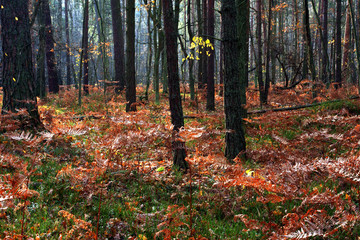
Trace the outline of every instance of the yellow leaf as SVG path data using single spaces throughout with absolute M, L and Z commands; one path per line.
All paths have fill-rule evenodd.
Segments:
M 139 236 L 138 234 L 138 239 L 141 240 L 147 240 L 146 236 L 145 236 L 141 234 Z
M 16 82 L 16 80 L 17 79 L 13 78 L 13 81 Z
M 249 176 L 253 176 L 251 175 L 255 172 L 253 171 L 249 169 L 248 171 L 247 169 L 245 173 Z
M 15 20 L 18 21 L 18 17 L 15 17 Z

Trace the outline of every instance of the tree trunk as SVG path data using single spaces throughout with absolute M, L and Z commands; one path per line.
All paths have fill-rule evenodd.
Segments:
M 225 138 L 226 144 L 225 151 L 225 155 L 228 160 L 231 161 L 240 154 L 244 153 L 246 146 L 243 127 L 242 124 L 242 117 L 245 110 L 242 105 L 241 98 L 241 82 L 245 79 L 243 74 L 240 72 L 239 63 L 241 57 L 240 53 L 245 51 L 240 51 L 240 48 L 244 48 L 247 44 L 240 44 L 238 36 L 242 34 L 246 35 L 246 32 L 238 34 L 236 6 L 235 0 L 222 0 L 222 23 L 224 36 L 222 40 L 224 47 L 224 104 L 226 120 L 226 130 L 227 130 Z M 245 8 L 249 7 L 246 3 L 244 7 Z M 244 15 L 240 15 L 237 17 L 244 17 Z M 247 9 L 240 8 L 243 10 L 247 11 Z
M 202 33 L 202 37 L 204 41 L 207 39 L 208 39 L 208 34 L 207 32 L 208 28 L 207 23 L 208 25 L 207 16 L 207 12 L 208 6 L 207 0 L 202 0 L 202 26 L 203 28 Z M 202 67 L 201 71 L 202 73 L 202 77 L 200 80 L 202 84 L 203 87 L 207 87 L 207 81 L 208 79 L 207 74 L 207 70 L 208 58 L 205 52 L 206 51 L 202 51 L 201 57 L 200 61 L 202 61 Z M 201 53 L 201 48 L 200 51 Z
M 351 30 L 351 26 L 350 22 L 351 18 L 350 11 L 350 6 L 348 6 L 346 13 L 345 31 L 344 36 L 344 48 L 342 63 L 342 68 L 344 72 L 344 78 L 345 80 L 348 78 L 350 70 L 349 67 L 349 58 L 350 44 Z
M 71 64 L 70 53 L 71 55 L 70 48 L 70 40 L 69 21 L 69 15 L 68 11 L 69 0 L 65 0 L 65 26 L 66 44 L 66 73 L 67 71 L 66 79 L 66 83 L 67 85 L 71 85 L 72 81 L 71 76 Z
M 148 52 L 147 66 L 147 70 L 145 95 L 145 99 L 148 100 L 148 95 L 149 89 L 151 82 L 151 78 L 152 60 L 153 53 L 152 44 L 152 31 L 155 31 L 154 26 L 152 30 L 151 27 L 151 18 L 152 12 L 151 14 L 152 8 L 152 7 L 150 4 L 147 9 L 147 19 L 148 37 L 148 49 L 147 54 Z
M 202 36 L 203 34 L 203 21 L 201 7 L 201 0 L 196 0 L 197 10 L 198 29 L 198 36 Z M 203 55 L 201 54 L 199 54 L 198 69 L 198 77 L 197 75 L 198 83 L 198 89 L 202 89 L 203 87 L 202 77 L 203 75 Z
M 39 33 L 39 45 L 37 58 L 36 81 L 36 95 L 41 98 L 44 98 L 46 95 L 46 79 L 45 70 L 46 64 L 45 47 L 46 49 L 45 34 L 44 15 L 42 9 L 43 9 L 42 4 L 44 3 L 40 1 L 39 6 L 40 9 L 38 13 Z
M 256 26 L 257 46 L 257 61 L 256 68 L 258 80 L 260 95 L 260 103 L 261 105 L 266 104 L 265 90 L 262 71 L 263 70 L 262 63 L 262 32 L 261 27 L 262 29 L 262 19 L 261 21 L 262 15 L 262 0 L 256 0 L 256 8 L 257 12 L 256 19 Z
M 265 76 L 264 99 L 266 104 L 268 99 L 268 95 L 270 84 L 270 71 L 271 43 L 272 40 L 271 37 L 272 30 L 271 32 L 272 20 L 272 0 L 268 0 L 268 5 L 269 3 L 268 10 L 268 27 L 267 32 L 266 51 L 266 65 Z
M 89 17 L 89 0 L 85 0 L 84 13 L 83 33 L 83 37 L 82 46 L 84 73 L 83 82 L 84 86 L 83 87 L 85 96 L 89 94 L 89 79 L 88 77 L 89 73 L 88 64 L 89 60 L 88 53 L 88 41 Z M 81 82 L 81 77 L 80 80 Z
M 193 71 L 194 61 L 194 60 L 189 58 L 188 60 L 189 62 L 189 80 L 190 94 L 190 98 L 193 102 L 195 99 L 195 80 Z M 191 20 L 191 0 L 188 0 L 187 13 L 187 28 L 189 36 L 190 41 L 192 41 L 194 35 L 193 34 L 192 28 L 191 25 L 192 25 Z M 194 49 L 191 49 L 191 55 L 194 56 L 195 54 L 195 53 Z
M 59 84 L 58 75 L 55 56 L 54 49 L 54 40 L 53 36 L 51 18 L 50 11 L 49 0 L 44 0 L 43 10 L 46 30 L 45 32 L 46 34 L 46 55 L 48 74 L 49 88 L 49 92 L 54 93 L 58 93 L 59 91 Z
M 328 0 L 321 0 L 321 12 L 320 16 L 321 22 L 321 27 L 323 38 L 322 44 L 321 67 L 320 65 L 321 77 L 322 81 L 327 84 L 329 83 L 329 77 L 328 75 L 329 71 L 329 67 L 328 46 Z
M 172 148 L 173 152 L 173 165 L 181 169 L 188 169 L 188 164 L 185 160 L 186 154 L 185 147 L 185 143 L 179 139 L 178 134 L 179 129 L 184 126 L 184 122 L 182 106 L 180 92 L 180 88 L 178 68 L 178 62 L 177 39 L 178 32 L 177 28 L 178 24 L 175 20 L 173 11 L 173 7 L 172 0 L 163 0 L 163 10 L 164 24 L 167 54 L 168 83 L 169 91 L 169 100 L 171 116 L 171 121 L 174 127 L 173 132 Z
M 215 109 L 215 87 L 214 72 L 215 50 L 210 51 L 209 49 L 209 52 L 210 56 L 204 55 L 207 59 L 207 102 L 206 109 L 209 111 L 214 111 Z M 210 42 L 214 47 L 214 41 L 212 37 L 214 37 L 215 21 L 214 9 L 215 5 L 214 6 L 215 1 L 213 0 L 208 0 L 207 13 L 207 34 L 209 37 Z
M 239 58 L 240 78 L 241 76 L 240 83 L 240 96 L 242 106 L 246 105 L 246 89 L 248 85 L 248 77 L 249 47 L 249 35 L 250 27 L 249 4 L 250 4 L 249 0 L 236 0 L 237 8 L 237 23 L 240 45 L 239 51 L 240 56 Z M 242 117 L 246 117 L 246 111 L 243 111 Z
M 316 78 L 316 74 L 314 60 L 313 52 L 312 48 L 311 37 L 310 29 L 309 16 L 309 11 L 308 0 L 304 0 L 304 19 L 305 37 L 305 41 L 307 52 L 308 57 L 309 61 L 309 65 L 311 73 L 312 80 L 315 84 Z
M 353 0 L 349 0 L 349 5 L 351 12 L 352 22 L 354 27 L 353 36 L 354 34 L 354 39 L 355 43 L 356 53 L 358 68 L 358 76 L 360 75 L 359 70 L 360 72 L 360 46 L 358 32 L 357 30 L 359 26 L 356 27 L 356 23 L 355 25 L 357 19 L 355 19 L 355 15 L 353 6 L 352 1 Z M 358 87 L 359 94 L 360 92 L 359 80 L 357 78 L 356 80 Z M 358 0 L 358 6 L 360 9 L 360 4 Z
M 126 81 L 126 102 L 127 100 L 126 108 L 126 112 L 132 111 L 136 111 L 136 90 L 135 67 L 135 0 L 126 0 L 126 27 L 127 25 L 126 34 L 126 71 L 125 75 Z
M 335 27 L 336 25 L 335 48 L 335 76 L 336 88 L 342 87 L 341 86 L 342 82 L 342 78 L 341 59 L 341 54 L 342 56 L 341 49 L 341 12 L 342 14 L 341 0 L 336 0 L 336 22 Z
M 120 0 L 111 0 L 112 25 L 113 30 L 114 52 L 114 61 L 115 75 L 115 79 L 118 83 L 118 87 L 116 88 L 116 92 L 118 92 L 122 91 L 125 87 L 125 67 L 124 42 L 122 22 L 121 9 L 120 4 Z
M 3 71 L 2 76 L 4 93 L 3 91 L 3 97 L 2 114 L 6 114 L 10 112 L 16 113 L 21 109 L 26 109 L 29 115 L 22 114 L 16 118 L 20 121 L 20 126 L 22 129 L 29 128 L 35 128 L 42 127 L 38 110 L 35 92 L 35 80 L 33 72 L 32 53 L 30 31 L 30 23 L 27 0 L 11 0 L 13 1 L 1 0 L 1 24 L 3 27 L 1 32 L 2 38 L 3 62 Z
M 62 36 L 63 32 L 62 25 L 62 0 L 58 0 L 58 7 L 57 9 L 58 13 L 57 17 L 58 27 L 58 38 L 59 38 L 58 42 L 63 43 Z M 58 69 L 59 85 L 61 85 L 63 84 L 62 75 L 62 52 L 61 45 L 58 45 L 58 49 L 57 47 L 58 52 L 57 57 L 58 61 L 57 63 Z

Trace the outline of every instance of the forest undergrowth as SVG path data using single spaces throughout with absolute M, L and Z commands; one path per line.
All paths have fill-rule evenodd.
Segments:
M 154 104 L 152 100 L 137 103 L 138 112 L 125 113 L 125 98 L 107 93 L 106 98 L 101 89 L 92 88 L 89 96 L 84 97 L 82 107 L 77 106 L 77 94 L 75 89 L 62 91 L 59 95 L 51 95 L 39 102 L 39 110 L 46 130 L 39 132 L 19 131 L 16 121 L 2 117 L 0 144 L 0 239 L 238 239 L 356 239 L 360 234 L 360 153 L 360 99 L 350 99 L 357 94 L 357 90 L 351 88 L 335 89 L 319 89 L 314 100 L 310 87 L 300 85 L 294 89 L 287 90 L 272 89 L 269 96 L 270 102 L 267 109 L 299 105 L 338 99 L 321 105 L 297 110 L 248 115 L 245 121 L 247 148 L 247 160 L 235 159 L 235 163 L 229 164 L 224 157 L 224 118 L 222 97 L 216 96 L 216 112 L 205 111 L 205 98 L 202 93 L 197 93 L 198 101 L 190 101 L 187 93 L 184 102 L 185 126 L 180 135 L 186 143 L 190 171 L 183 173 L 172 169 L 171 154 L 171 123 L 167 99 L 163 96 L 160 105 Z M 247 93 L 248 111 L 259 109 L 258 92 L 250 88 Z

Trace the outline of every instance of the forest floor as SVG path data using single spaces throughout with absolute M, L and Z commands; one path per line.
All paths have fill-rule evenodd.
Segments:
M 77 106 L 77 94 L 75 90 L 62 91 L 58 96 L 52 95 L 39 103 L 42 120 L 47 130 L 36 134 L 17 130 L 13 125 L 1 125 L 7 132 L 0 135 L 0 238 L 5 239 L 233 239 L 298 239 L 312 237 L 316 239 L 356 239 L 360 234 L 360 154 L 360 99 L 347 100 L 357 93 L 356 89 L 348 88 L 336 90 L 319 89 L 317 98 L 313 100 L 311 90 L 300 84 L 295 90 L 272 90 L 269 97 L 270 103 L 266 108 L 278 108 L 336 99 L 340 100 L 298 110 L 249 115 L 245 120 L 247 148 L 247 160 L 235 159 L 235 164 L 229 164 L 223 156 L 225 141 L 223 99 L 216 95 L 216 112 L 206 112 L 205 107 L 205 98 L 199 93 L 197 102 L 191 102 L 187 94 L 184 104 L 185 126 L 180 135 L 186 142 L 188 161 L 192 170 L 187 173 L 172 170 L 171 153 L 171 124 L 167 101 L 164 96 L 158 106 L 152 100 L 137 105 L 138 112 L 125 113 L 125 100 L 123 96 L 105 95 L 98 89 L 91 89 L 90 95 L 83 98 L 83 107 Z M 258 109 L 258 92 L 250 89 L 247 94 L 249 111 Z

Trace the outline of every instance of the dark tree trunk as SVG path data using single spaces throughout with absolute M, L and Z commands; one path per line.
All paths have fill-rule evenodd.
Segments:
M 336 0 L 336 22 L 335 26 L 336 26 L 335 46 L 335 76 L 336 88 L 337 88 L 341 87 L 342 81 L 341 57 L 342 53 L 341 48 L 341 15 L 342 11 L 341 8 L 342 1 L 340 0 Z
M 88 61 L 89 63 L 88 50 L 88 41 L 89 17 L 89 0 L 85 0 L 84 13 L 83 33 L 83 40 L 82 44 L 83 56 L 83 65 L 84 73 L 83 82 L 84 86 L 83 87 L 85 96 L 89 94 L 89 72 L 88 65 L 89 67 Z
M 261 31 L 262 25 L 262 19 L 261 21 L 262 15 L 262 0 L 256 0 L 256 11 L 257 9 L 256 22 L 257 22 L 256 27 L 257 48 L 257 60 L 256 69 L 258 80 L 260 95 L 260 104 L 266 104 L 266 99 L 264 90 L 265 90 L 263 79 L 263 75 L 262 70 L 263 70 L 262 63 L 262 29 Z
M 209 111 L 214 111 L 215 109 L 215 96 L 214 75 L 214 70 L 215 52 L 214 50 L 210 51 L 209 49 L 209 54 L 211 55 L 207 57 L 207 102 L 206 109 Z M 212 37 L 214 36 L 215 22 L 214 7 L 216 6 L 214 5 L 215 1 L 213 0 L 208 0 L 207 13 L 207 34 L 211 43 L 214 47 L 214 41 Z
M 16 113 L 21 109 L 26 109 L 29 115 L 21 114 L 19 118 L 22 128 L 34 128 L 41 127 L 40 117 L 38 111 L 35 92 L 35 80 L 33 72 L 32 53 L 30 31 L 30 24 L 28 9 L 28 0 L 1 0 L 1 24 L 3 27 L 1 32 L 2 38 L 3 62 L 3 71 L 2 76 L 4 93 L 3 98 L 2 114 L 6 114 L 10 112 Z
M 189 80 L 190 94 L 190 98 L 193 102 L 195 99 L 195 80 L 193 71 L 194 61 L 193 59 L 188 59 L 189 61 Z M 191 0 L 188 0 L 187 4 L 187 28 L 189 36 L 190 41 L 192 41 L 193 37 L 192 25 L 191 20 Z M 195 53 L 194 49 L 191 49 L 191 53 L 193 57 L 195 54 Z
M 44 98 L 46 95 L 46 81 L 45 70 L 46 64 L 45 49 L 46 45 L 45 40 L 45 34 L 44 15 L 42 10 L 43 8 L 42 6 L 43 2 L 40 2 L 39 5 L 40 10 L 38 11 L 39 33 L 39 45 L 37 57 L 36 81 L 36 95 L 41 98 Z
M 65 0 L 65 26 L 66 44 L 66 73 L 67 71 L 66 80 L 66 85 L 71 85 L 71 72 L 70 47 L 70 41 L 69 22 L 69 15 L 68 11 L 69 11 L 68 7 L 69 3 L 69 0 Z
M 246 44 L 240 44 L 238 36 L 242 34 L 247 34 L 246 32 L 238 34 L 236 4 L 235 0 L 223 0 L 221 12 L 222 12 L 223 41 L 224 51 L 224 102 L 226 121 L 226 130 L 227 130 L 225 138 L 226 143 L 225 154 L 226 158 L 231 161 L 241 153 L 245 153 L 246 147 L 242 119 L 245 110 L 242 105 L 241 98 L 241 82 L 245 79 L 244 75 L 240 72 L 239 64 L 240 64 L 241 53 L 240 49 L 246 47 Z M 247 11 L 248 4 L 246 4 L 243 9 L 238 9 Z M 240 15 L 237 17 L 246 17 L 246 14 Z M 244 60 L 243 64 L 247 64 Z
M 201 7 L 201 0 L 196 0 L 197 11 L 198 29 L 198 36 L 202 36 L 203 34 L 203 23 Z M 199 54 L 198 69 L 198 74 L 197 78 L 198 84 L 198 89 L 202 89 L 203 87 L 202 76 L 203 78 L 203 55 L 201 54 Z
M 185 160 L 186 154 L 185 147 L 185 143 L 178 138 L 178 132 L 180 128 L 184 126 L 184 122 L 182 106 L 180 92 L 180 88 L 178 68 L 177 34 L 178 36 L 177 24 L 174 17 L 172 0 L 163 0 L 163 10 L 164 24 L 167 54 L 168 83 L 169 91 L 169 100 L 171 115 L 171 121 L 174 126 L 173 131 L 173 140 L 172 144 L 173 154 L 173 165 L 181 169 L 188 169 L 188 164 Z
M 48 73 L 49 91 L 49 92 L 54 93 L 58 93 L 59 91 L 59 84 L 58 75 L 55 56 L 54 49 L 54 42 L 52 28 L 51 18 L 50 11 L 49 0 L 44 0 L 43 10 L 46 30 L 45 32 L 46 34 L 46 56 Z
M 264 103 L 267 103 L 268 99 L 268 95 L 270 84 L 270 69 L 271 49 L 271 43 L 272 41 L 271 37 L 272 33 L 271 29 L 272 23 L 272 0 L 268 0 L 268 24 L 266 46 L 266 56 L 265 77 L 264 96 Z
M 350 67 L 349 59 L 350 45 L 351 28 L 350 19 L 351 21 L 350 7 L 348 7 L 346 13 L 345 29 L 344 38 L 343 56 L 342 61 L 342 67 L 344 74 L 343 73 L 345 81 L 348 77 L 350 72 L 349 66 Z
M 219 85 L 220 83 L 219 91 L 219 95 L 222 96 L 223 96 L 223 86 L 224 80 L 223 82 L 224 76 L 224 64 L 223 47 L 223 43 L 221 40 L 220 45 L 220 54 L 219 52 L 220 57 L 219 66 L 220 64 L 219 71 L 220 71 L 219 76 Z M 220 31 L 221 39 L 223 39 L 223 27 L 221 22 L 221 29 Z
M 320 68 L 322 81 L 327 84 L 329 81 L 328 71 L 329 67 L 328 48 L 328 0 L 322 0 L 321 3 L 321 16 L 320 14 L 322 28 L 321 26 L 321 28 L 323 37 L 322 46 L 322 55 L 321 66 Z
M 244 106 L 246 103 L 246 88 L 248 84 L 248 72 L 249 50 L 249 32 L 250 28 L 249 13 L 249 4 L 250 4 L 249 0 L 236 0 L 237 8 L 237 23 L 240 45 L 239 51 L 240 51 L 239 63 L 240 73 L 240 90 L 241 90 L 240 94 L 241 104 Z M 243 116 L 241 117 L 246 117 L 246 111 L 243 111 Z
M 57 16 L 58 28 L 58 41 L 61 43 L 63 43 L 62 36 L 63 32 L 62 25 L 62 0 L 58 0 L 58 5 L 57 9 L 58 13 Z M 62 76 L 62 54 L 63 52 L 59 44 L 57 50 L 58 50 L 57 59 L 58 73 L 59 85 L 62 85 L 63 83 Z
M 202 37 L 204 41 L 208 38 L 207 34 L 208 35 L 207 31 L 208 29 L 207 12 L 208 6 L 207 0 L 202 0 L 202 28 L 203 26 L 202 33 Z M 198 81 L 201 81 L 203 87 L 207 87 L 207 79 L 208 81 L 207 72 L 207 68 L 208 58 L 205 51 L 202 51 L 201 57 L 200 61 L 202 61 L 202 68 L 201 70 L 202 74 L 202 78 Z M 201 48 L 200 51 L 201 53 Z
M 309 60 L 309 65 L 311 73 L 312 81 L 315 82 L 316 80 L 316 74 L 314 60 L 312 47 L 311 38 L 309 16 L 309 11 L 308 0 L 304 0 L 304 20 L 305 36 L 305 40 L 307 48 L 307 53 Z
M 118 83 L 118 86 L 116 90 L 118 92 L 122 91 L 124 89 L 125 85 L 125 67 L 124 62 L 125 64 L 124 45 L 124 39 L 123 35 L 122 20 L 120 4 L 120 0 L 111 0 L 112 21 L 114 48 L 115 81 L 119 82 Z
M 126 82 L 126 102 L 127 100 L 126 109 L 127 112 L 132 111 L 136 111 L 136 90 L 135 67 L 135 0 L 126 0 L 126 23 L 127 27 L 126 34 L 126 76 L 125 74 Z

